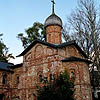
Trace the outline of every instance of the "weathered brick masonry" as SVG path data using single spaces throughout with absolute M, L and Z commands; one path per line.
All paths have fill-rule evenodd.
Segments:
M 18 67 L 18 68 L 13 69 L 14 73 L 7 73 L 7 85 L 3 86 L 2 90 L 0 92 L 6 95 L 5 100 L 14 100 L 14 98 L 19 98 L 19 100 L 35 100 L 36 96 L 35 98 L 36 94 L 37 86 L 42 86 L 43 82 L 40 82 L 39 77 L 39 75 L 42 75 L 43 78 L 47 78 L 48 81 L 50 78 L 50 74 L 54 75 L 58 75 L 59 73 L 65 69 L 69 69 L 68 70 L 70 74 L 73 70 L 75 74 L 75 96 L 76 100 L 92 100 L 91 97 L 90 76 L 89 78 L 89 74 L 88 65 L 86 62 L 76 62 L 78 61 L 72 62 L 63 62 L 60 60 L 74 56 L 82 59 L 85 57 L 76 49 L 74 45 L 61 48 L 56 49 L 39 43 L 35 43 L 37 44 L 29 50 L 23 57 L 23 65 Z M 19 77 L 19 83 L 17 83 L 17 77 Z M 0 75 L 2 78 L 2 71 Z M 8 97 L 10 98 L 11 96 L 11 99 L 8 99 Z M 7 86 L 9 87 L 4 87 Z
M 46 33 L 47 38 L 47 42 L 42 41 L 40 40 L 36 40 L 31 44 L 30 44 L 28 48 L 27 48 L 18 56 L 23 56 L 23 64 L 13 65 L 15 66 L 9 67 L 11 68 L 10 71 L 4 71 L 0 70 L 0 96 L 2 99 L 0 100 L 36 100 L 37 92 L 37 90 L 38 88 L 43 86 L 43 84 L 50 80 L 51 75 L 53 77 L 51 78 L 56 78 L 57 75 L 65 70 L 66 70 L 69 72 L 70 78 L 73 74 L 75 78 L 75 92 L 74 96 L 75 100 L 92 100 L 91 88 L 90 81 L 89 71 L 88 66 L 90 62 L 90 61 L 87 60 L 87 56 L 86 55 L 77 44 L 73 41 L 62 43 L 61 40 L 61 36 L 62 22 L 60 18 L 56 15 L 53 13 L 46 19 L 45 23 Z M 8 75 L 6 76 L 8 77 L 3 77 L 4 74 Z M 2 79 L 5 78 L 5 81 Z

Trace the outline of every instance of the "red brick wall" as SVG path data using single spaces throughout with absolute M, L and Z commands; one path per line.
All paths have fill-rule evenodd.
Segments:
M 11 80 L 10 82 L 11 78 L 11 75 L 12 73 L 4 71 L 1 71 L 0 69 L 0 94 L 4 94 L 5 95 L 4 100 L 10 100 L 11 92 Z M 2 83 L 2 79 L 4 74 L 6 74 L 7 75 L 6 82 L 5 84 Z
M 10 90 L 5 93 L 7 97 L 9 95 L 10 99 L 10 100 L 13 98 L 17 98 L 17 97 L 21 100 L 34 100 L 36 99 L 37 91 L 38 88 L 36 87 L 43 86 L 44 82 L 45 81 L 40 82 L 39 77 L 40 73 L 42 76 L 42 78 L 47 77 L 49 81 L 50 77 L 50 73 L 51 74 L 56 76 L 57 75 L 66 68 L 67 69 L 69 69 L 69 74 L 71 69 L 73 70 L 74 68 L 75 72 L 75 96 L 76 100 L 92 100 L 91 97 L 90 79 L 89 76 L 88 65 L 84 63 L 77 62 L 67 63 L 62 63 L 61 60 L 67 57 L 74 56 L 78 57 L 83 58 L 83 57 L 79 52 L 74 46 L 70 46 L 60 49 L 54 49 L 50 47 L 43 45 L 39 43 L 37 43 L 33 48 L 24 55 L 23 60 L 23 67 L 21 67 L 14 69 L 14 73 L 12 74 L 10 74 L 8 75 L 10 84 L 11 84 L 10 87 L 11 87 L 10 89 L 8 86 L 6 90 Z M 19 82 L 20 83 L 16 84 L 16 78 L 19 74 Z M 9 100 L 8 98 L 4 99 L 7 100 Z M 5 91 L 4 89 L 3 91 Z M 9 76 L 10 75 L 10 78 Z M 1 91 L 2 93 L 2 90 Z
M 47 42 L 54 44 L 61 44 L 62 40 L 61 42 L 61 27 L 56 25 L 51 25 L 53 26 L 49 26 L 46 28 Z
M 63 67 L 67 70 L 68 70 L 70 76 L 71 71 L 75 70 L 74 71 L 75 75 L 75 83 L 74 81 L 75 87 L 74 85 L 75 91 L 75 95 L 74 93 L 75 100 L 92 100 L 92 95 L 91 91 L 90 78 L 89 73 L 88 64 L 81 62 L 65 62 L 64 64 L 63 62 Z

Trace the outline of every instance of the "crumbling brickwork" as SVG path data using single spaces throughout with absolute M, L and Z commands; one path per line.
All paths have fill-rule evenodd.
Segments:
M 47 42 L 54 44 L 61 44 L 62 40 L 61 42 L 61 27 L 56 25 L 51 25 L 53 26 L 49 26 L 46 28 L 47 38 Z
M 36 44 L 36 45 L 23 56 L 23 66 L 16 68 L 13 71 L 15 72 L 11 73 L 7 73 L 7 83 L 9 83 L 9 86 L 5 88 L 5 86 L 4 85 L 0 85 L 3 87 L 0 91 L 6 95 L 5 100 L 14 100 L 15 98 L 19 100 L 36 100 L 37 91 L 38 87 L 39 87 L 43 86 L 44 82 L 46 82 L 50 80 L 50 76 L 51 74 L 56 77 L 58 74 L 64 70 L 68 70 L 69 74 L 71 74 L 71 71 L 74 71 L 75 75 L 75 99 L 78 100 L 92 100 L 91 95 L 90 79 L 89 75 L 88 64 L 84 62 L 64 62 L 60 61 L 67 57 L 75 56 L 80 58 L 84 58 L 78 50 L 73 45 L 62 48 L 55 49 L 44 45 L 39 43 Z M 1 72 L 0 75 L 0 80 L 2 77 L 2 73 L 4 72 Z M 41 74 L 42 79 L 40 83 L 40 76 Z M 1 82 L 0 84 L 2 84 Z
M 63 67 L 68 70 L 68 71 L 71 76 L 71 72 L 74 72 L 75 76 L 75 82 L 74 83 L 75 87 L 74 85 L 75 91 L 74 95 L 75 99 L 76 100 L 92 100 L 92 95 L 91 91 L 90 78 L 89 73 L 88 64 L 81 62 L 76 62 L 70 63 L 72 62 L 66 62 L 68 63 L 63 63 Z
M 50 80 L 52 76 L 52 79 L 56 78 L 59 73 L 65 71 L 63 70 L 67 70 L 71 79 L 74 75 L 75 80 L 75 84 L 74 89 L 75 87 L 75 92 L 74 96 L 75 100 L 92 100 L 91 91 L 90 79 L 88 66 L 89 62 L 87 59 L 87 56 L 75 42 L 76 41 L 72 41 L 64 43 L 61 44 L 61 36 L 62 22 L 60 18 L 56 15 L 53 13 L 52 15 L 48 17 L 45 23 L 46 32 L 46 36 L 47 42 L 42 41 L 38 40 L 34 41 L 33 43 L 29 45 L 29 47 L 24 50 L 20 55 L 21 56 L 23 56 L 23 64 L 13 66 L 11 72 L 6 72 L 0 71 L 0 97 L 1 95 L 3 96 L 3 100 L 36 100 L 37 92 L 37 90 L 45 84 L 47 84 Z M 4 84 L 2 81 L 3 73 L 7 73 L 7 83 Z
M 11 84 L 12 86 L 11 81 L 11 75 L 12 73 L 11 72 L 3 71 L 1 69 L 0 74 L 0 94 L 5 95 L 4 100 L 11 100 L 10 98 L 11 94 Z M 4 78 L 5 78 L 5 79 L 4 80 Z M 8 99 L 8 98 L 9 98 L 10 99 Z

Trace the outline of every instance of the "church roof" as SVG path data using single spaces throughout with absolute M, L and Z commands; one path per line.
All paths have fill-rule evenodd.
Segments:
M 62 27 L 62 22 L 61 18 L 56 15 L 54 11 L 54 7 L 55 3 L 54 0 L 50 1 L 52 2 L 52 13 L 45 21 L 45 25 L 44 23 L 45 27 L 52 25 L 57 25 Z
M 85 62 L 89 64 L 93 63 L 92 62 L 88 60 L 76 57 L 72 57 L 74 56 L 70 57 L 69 57 L 62 60 L 62 62 L 73 62 L 74 61 Z
M 9 67 L 11 69 L 13 69 L 18 68 L 23 66 L 23 63 L 19 63 L 21 64 L 17 64 Z
M 60 17 L 59 17 L 55 14 L 51 14 L 46 20 L 44 24 L 45 26 L 46 27 L 52 25 L 57 25 L 62 27 L 62 21 Z
M 9 67 L 9 66 L 13 66 L 13 64 L 12 63 L 0 62 L 0 70 L 9 71 L 11 71 Z
M 51 47 L 57 49 L 58 48 L 62 48 L 67 46 L 74 45 L 84 57 L 88 58 L 84 51 L 78 46 L 74 40 L 69 42 L 67 42 L 60 44 L 52 44 L 45 41 L 37 40 L 36 40 L 26 48 L 22 53 L 17 56 L 17 57 L 22 56 L 23 56 L 34 46 L 38 43 Z

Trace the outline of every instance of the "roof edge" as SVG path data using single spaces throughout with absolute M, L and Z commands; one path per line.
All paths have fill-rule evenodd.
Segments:
M 10 69 L 15 69 L 23 66 L 23 63 L 19 63 L 21 64 L 17 64 L 13 66 L 9 66 Z
M 0 68 L 1 71 L 4 71 L 13 73 L 13 71 L 9 69 L 10 70 Z
M 75 41 L 76 40 L 74 40 L 60 44 L 52 44 L 45 41 L 44 41 L 37 39 L 38 40 L 34 40 L 33 43 L 30 44 L 22 53 L 15 57 L 17 57 L 24 56 L 36 43 L 40 43 L 44 45 L 49 46 L 56 49 L 58 48 L 62 48 L 66 46 L 73 45 L 80 51 L 78 52 L 81 52 L 84 57 L 87 58 L 89 57 L 85 54 L 85 53 L 78 45 Z
M 72 62 L 76 61 L 79 62 L 77 61 L 81 62 L 85 62 L 89 64 L 94 63 L 92 61 L 85 59 L 84 59 L 77 57 L 72 56 L 67 58 L 66 58 L 60 61 L 65 62 Z

